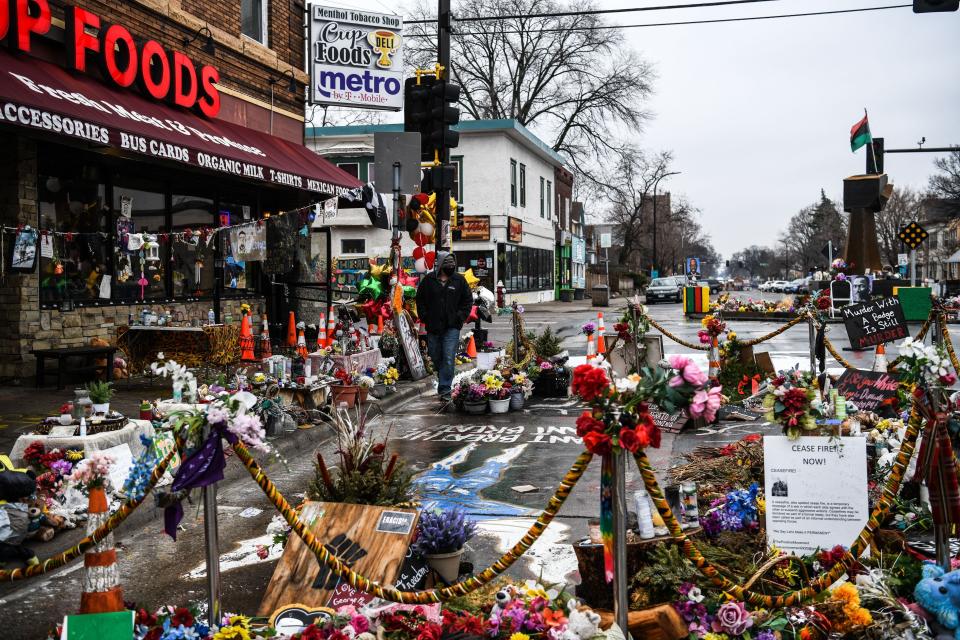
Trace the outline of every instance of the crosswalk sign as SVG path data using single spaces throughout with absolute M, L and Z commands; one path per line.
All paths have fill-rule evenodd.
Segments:
M 901 229 L 898 234 L 899 239 L 908 247 L 913 250 L 922 244 L 929 234 L 915 221 L 910 223 Z

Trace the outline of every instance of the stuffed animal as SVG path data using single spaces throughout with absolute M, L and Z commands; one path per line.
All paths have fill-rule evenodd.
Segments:
M 568 620 L 566 628 L 559 636 L 559 640 L 589 640 L 600 634 L 600 628 L 601 618 L 597 613 L 589 609 L 585 609 L 581 610 L 577 601 L 572 598 L 568 603 L 569 612 L 567 616 Z
M 32 550 L 21 543 L 29 536 L 30 519 L 30 500 L 36 489 L 36 480 L 31 472 L 22 472 L 18 470 L 7 470 L 0 472 L 0 563 L 10 560 L 19 560 L 29 565 L 36 564 L 38 560 Z
M 512 585 L 508 585 L 499 591 L 495 597 L 495 602 L 491 611 L 491 617 L 497 616 L 506 609 L 511 602 L 518 597 L 518 589 Z
M 935 616 L 938 622 L 948 629 L 953 631 L 954 639 L 960 640 L 960 579 L 960 569 L 946 573 L 940 566 L 932 562 L 925 562 L 922 571 L 922 579 L 917 583 L 914 593 L 915 600 L 929 613 Z
M 41 501 L 38 501 L 31 505 L 28 510 L 29 519 L 28 532 L 28 538 L 47 542 L 54 538 L 57 531 L 64 528 L 66 523 L 64 517 L 46 512 Z

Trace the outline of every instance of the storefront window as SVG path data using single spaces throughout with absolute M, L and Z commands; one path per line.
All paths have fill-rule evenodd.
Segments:
M 508 292 L 514 293 L 518 292 L 542 290 L 553 288 L 554 260 L 553 251 L 546 249 L 538 249 L 501 243 L 498 247 L 498 260 L 500 271 L 500 278 L 503 282 Z
M 145 299 L 157 299 L 166 297 L 166 266 L 169 261 L 170 243 L 164 243 L 159 235 L 169 231 L 166 226 L 166 197 L 161 184 L 142 182 L 131 183 L 136 186 L 113 186 L 113 208 L 116 215 L 116 279 L 113 298 L 117 300 L 134 301 Z
M 198 196 L 173 194 L 171 200 L 171 210 L 172 230 L 175 235 L 171 245 L 172 256 L 171 265 L 173 291 L 175 297 L 203 296 L 212 294 L 215 281 L 214 259 L 215 247 L 215 236 L 211 235 L 215 219 L 214 213 L 215 209 L 213 198 Z
M 89 167 L 75 165 L 71 168 L 45 166 L 39 176 L 38 195 L 40 215 L 40 291 L 42 304 L 50 304 L 70 300 L 78 301 L 99 299 L 102 276 L 112 274 L 108 237 L 103 232 L 110 214 L 106 207 L 106 189 L 97 172 Z

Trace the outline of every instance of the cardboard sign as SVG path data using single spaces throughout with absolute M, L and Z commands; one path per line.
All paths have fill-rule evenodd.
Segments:
M 332 595 L 327 606 L 335 611 L 346 606 L 352 606 L 359 610 L 374 599 L 374 596 L 365 592 L 361 591 L 347 583 L 341 581 L 337 586 Z
M 419 380 L 426 377 L 427 373 L 423 359 L 420 351 L 419 338 L 409 317 L 407 311 L 395 314 L 395 320 L 397 327 L 397 331 L 404 354 L 411 376 L 415 380 Z
M 385 511 L 381 516 L 376 529 L 377 532 L 388 533 L 403 535 L 407 535 L 411 532 L 416 513 L 397 511 Z
M 351 504 L 312 502 L 308 501 L 303 507 L 300 517 L 314 536 L 324 543 L 327 550 L 357 572 L 381 584 L 391 584 L 396 580 L 408 551 L 419 513 L 411 510 Z M 258 616 L 266 616 L 283 606 L 296 602 L 308 608 L 330 607 L 332 601 L 360 598 L 359 594 L 347 592 L 343 589 L 350 586 L 324 564 L 320 564 L 315 556 L 303 543 L 299 536 L 292 535 L 270 581 L 260 607 Z M 376 531 L 384 512 L 405 513 L 412 516 L 411 532 L 404 536 Z
M 792 440 L 784 436 L 764 436 L 764 456 L 767 544 L 797 555 L 808 555 L 819 549 L 830 549 L 839 544 L 850 546 L 868 520 L 866 439 L 861 437 L 802 437 Z
M 866 411 L 876 411 L 881 405 L 896 398 L 899 384 L 898 376 L 880 372 L 853 370 L 845 370 L 838 380 L 836 386 L 838 393 L 854 403 L 860 409 Z
M 840 308 L 851 345 L 854 349 L 862 349 L 902 339 L 908 337 L 908 330 L 902 307 L 898 299 L 894 298 L 885 298 L 875 301 Z

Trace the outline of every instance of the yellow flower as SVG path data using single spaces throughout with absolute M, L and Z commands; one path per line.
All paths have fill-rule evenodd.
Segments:
M 229 626 L 223 627 L 213 636 L 212 640 L 250 640 L 250 635 L 248 630 L 243 626 Z
M 868 610 L 858 606 L 856 609 L 849 611 L 845 609 L 845 612 L 848 616 L 850 623 L 857 626 L 867 626 L 872 624 L 873 622 L 872 616 Z
M 845 603 L 847 605 L 859 606 L 860 599 L 859 594 L 855 586 L 851 583 L 845 582 L 834 589 L 831 595 L 832 599 Z
M 737 339 L 737 335 L 735 332 L 731 331 L 727 333 L 727 339 L 730 340 L 735 340 Z
M 515 633 L 510 636 L 509 640 L 530 640 L 530 636 L 524 633 Z
M 236 626 L 241 627 L 244 629 L 249 629 L 250 625 L 250 618 L 247 616 L 239 615 L 235 615 L 230 617 L 229 621 L 231 626 Z
M 703 638 L 706 640 L 728 640 L 729 636 L 724 633 L 718 633 L 708 632 Z
M 68 461 L 74 462 L 78 462 L 84 458 L 84 454 L 83 450 L 77 450 L 71 449 L 66 452 L 65 456 Z

